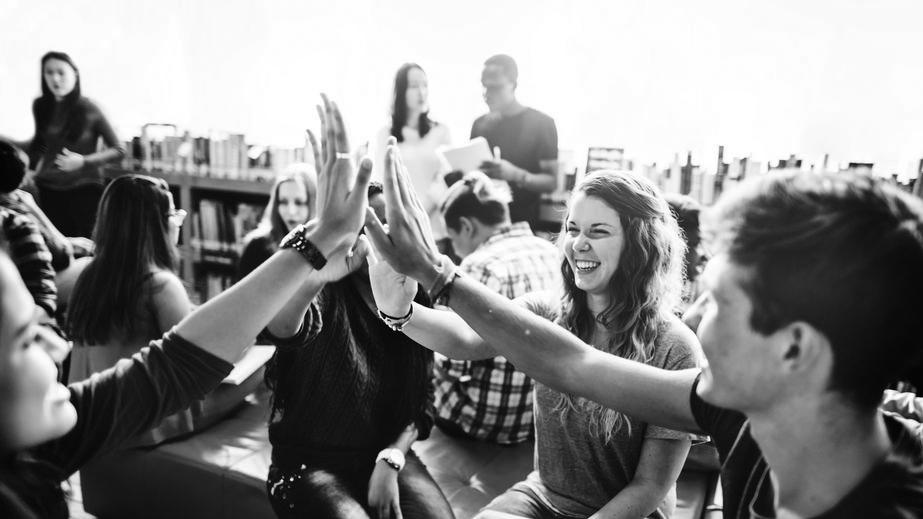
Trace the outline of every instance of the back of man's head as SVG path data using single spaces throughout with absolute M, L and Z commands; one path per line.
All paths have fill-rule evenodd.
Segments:
M 753 305 L 750 323 L 754 330 L 767 335 L 796 320 L 808 323 L 825 335 L 832 348 L 833 366 L 828 388 L 844 395 L 857 407 L 872 408 L 877 405 L 886 386 L 900 379 L 918 383 L 923 371 L 923 322 L 920 316 L 923 300 L 923 202 L 887 184 L 865 176 L 796 174 L 753 179 L 725 195 L 703 219 L 714 253 L 725 253 L 733 263 L 752 269 L 753 276 L 744 287 Z
M 453 230 L 459 231 L 461 217 L 472 218 L 487 226 L 492 226 L 508 224 L 510 220 L 508 208 L 509 198 L 495 188 L 492 180 L 482 172 L 476 171 L 468 174 L 451 186 L 444 196 L 440 209 L 444 217 L 446 225 Z
M 505 77 L 514 84 L 518 82 L 518 67 L 515 61 L 511 56 L 504 54 L 497 54 L 487 59 L 484 63 L 485 69 L 489 67 L 494 67 Z
M 0 193 L 9 193 L 17 189 L 22 182 L 26 171 L 26 166 L 20 155 L 20 151 L 14 146 L 7 142 L 0 140 Z

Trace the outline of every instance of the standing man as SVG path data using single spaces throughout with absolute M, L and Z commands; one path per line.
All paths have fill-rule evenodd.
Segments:
M 539 111 L 521 104 L 515 94 L 518 78 L 518 68 L 516 62 L 508 55 L 498 54 L 485 61 L 481 79 L 484 99 L 490 111 L 474 121 L 471 132 L 471 138 L 484 137 L 495 152 L 494 159 L 481 164 L 481 170 L 491 178 L 505 180 L 510 184 L 512 196 L 510 215 L 512 222 L 526 221 L 535 229 L 539 216 L 540 194 L 553 192 L 557 183 L 552 167 L 558 156 L 558 138 L 554 119 Z
M 509 217 L 508 200 L 494 190 L 492 182 L 481 172 L 471 172 L 449 189 L 440 208 L 445 221 L 447 234 L 456 253 L 462 258 L 459 269 L 492 290 L 512 300 L 531 292 L 561 290 L 561 257 L 558 248 L 548 241 L 535 236 L 527 222 L 512 223 Z M 454 360 L 436 353 L 436 424 L 448 433 L 501 444 L 514 444 L 533 438 L 533 381 L 501 356 L 475 361 Z

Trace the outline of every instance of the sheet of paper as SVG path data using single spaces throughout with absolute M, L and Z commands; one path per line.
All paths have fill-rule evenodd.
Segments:
M 493 156 L 486 140 L 482 137 L 477 137 L 466 143 L 460 146 L 448 147 L 442 147 L 437 150 L 449 165 L 452 170 L 459 170 L 465 172 L 477 170 L 482 162 L 493 159 Z

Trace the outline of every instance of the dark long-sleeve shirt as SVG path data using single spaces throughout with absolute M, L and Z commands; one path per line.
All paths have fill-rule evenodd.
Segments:
M 86 380 L 69 385 L 71 401 L 77 412 L 77 424 L 61 438 L 43 444 L 33 450 L 27 466 L 12 470 L 15 478 L 0 480 L 0 514 L 4 517 L 41 517 L 68 518 L 67 506 L 59 490 L 59 483 L 96 456 L 111 450 L 127 440 L 159 423 L 163 418 L 182 409 L 214 388 L 232 369 L 232 365 L 190 343 L 171 331 L 131 358 L 122 360 L 115 366 Z
M 416 424 L 420 440 L 428 437 L 433 421 L 432 353 L 402 334 L 389 329 L 364 302 L 352 280 L 348 278 L 325 288 L 308 309 L 303 329 L 292 338 L 274 341 L 279 349 L 269 371 L 274 374 L 274 419 L 269 428 L 269 438 L 273 445 L 273 462 L 279 464 L 308 462 L 312 452 L 335 452 L 352 453 L 377 451 L 393 442 L 410 422 Z
M 56 103 L 50 122 L 45 130 L 36 133 L 28 148 L 30 160 L 36 171 L 35 182 L 42 187 L 57 190 L 68 190 L 84 184 L 102 183 L 101 167 L 104 163 L 121 160 L 125 153 L 125 147 L 117 137 L 112 127 L 98 106 L 86 97 L 80 97 L 70 111 L 61 103 Z M 67 172 L 61 171 L 55 164 L 56 158 L 64 148 L 84 156 L 84 166 L 78 170 Z M 97 152 L 98 142 L 101 137 L 107 148 Z M 33 105 L 33 115 L 41 101 L 41 97 Z M 80 125 L 75 130 L 72 125 Z

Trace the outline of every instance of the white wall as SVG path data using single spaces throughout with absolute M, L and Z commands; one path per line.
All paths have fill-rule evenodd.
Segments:
M 449 124 L 456 141 L 467 137 L 472 119 L 485 110 L 480 98 L 479 71 L 484 59 L 497 51 L 512 54 L 520 63 L 520 98 L 556 118 L 563 148 L 614 144 L 642 161 L 663 163 L 690 148 L 696 161 L 712 169 L 717 144 L 726 145 L 726 156 L 751 154 L 763 162 L 796 153 L 812 161 L 829 151 L 832 161 L 876 161 L 881 171 L 908 174 L 923 153 L 923 34 L 923 3 L 916 0 L 869 2 L 861 0 L 704 1 L 662 0 L 616 1 L 469 0 L 464 2 L 347 0 L 315 1 L 74 0 L 70 1 L 0 0 L 0 133 L 25 139 L 32 131 L 30 104 L 39 91 L 39 57 L 50 48 L 69 52 L 80 67 L 85 94 L 99 101 L 124 137 L 134 134 L 145 121 L 174 122 L 203 132 L 211 128 L 246 133 L 250 142 L 299 146 L 304 126 L 316 126 L 313 106 L 321 89 L 339 100 L 358 142 L 383 123 L 394 70 L 405 60 L 420 62 L 430 75 L 432 115 Z

